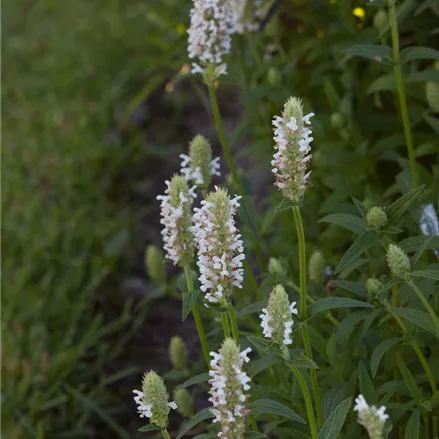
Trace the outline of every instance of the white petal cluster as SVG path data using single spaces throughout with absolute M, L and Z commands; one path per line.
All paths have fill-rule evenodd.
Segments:
M 368 432 L 370 439 L 378 439 L 382 437 L 384 427 L 386 420 L 390 417 L 385 413 L 386 407 L 384 406 L 379 407 L 378 410 L 376 406 L 369 406 L 363 395 L 360 394 L 355 400 L 356 405 L 354 406 L 354 410 L 358 413 L 357 417 L 358 423 L 364 427 Z
M 311 149 L 310 144 L 313 140 L 311 136 L 312 130 L 304 125 L 310 125 L 310 118 L 315 115 L 313 113 L 303 116 L 300 100 L 295 100 L 293 106 L 290 99 L 285 105 L 284 111 L 282 116 L 275 116 L 273 120 L 275 148 L 278 151 L 273 155 L 272 166 L 272 171 L 275 175 L 275 184 L 283 193 L 284 197 L 296 203 L 300 202 L 307 185 L 310 172 L 306 172 L 311 155 L 309 153 Z
M 263 308 L 260 316 L 261 320 L 261 326 L 263 331 L 263 335 L 267 338 L 272 338 L 275 328 L 274 324 L 276 319 L 283 318 L 281 319 L 285 320 L 285 316 L 272 316 L 267 308 Z M 286 345 L 292 344 L 291 334 L 292 332 L 292 327 L 294 322 L 292 318 L 285 321 L 282 321 L 281 324 L 284 328 L 283 333 L 283 344 Z M 296 307 L 296 302 L 292 302 L 289 306 L 289 310 L 291 314 L 298 314 L 298 311 Z
M 229 0 L 193 0 L 193 7 L 191 10 L 191 20 L 190 27 L 188 31 L 189 36 L 188 41 L 188 54 L 190 59 L 198 60 L 192 64 L 192 73 L 205 73 L 206 69 L 211 65 L 215 78 L 221 75 L 227 73 L 227 67 L 222 58 L 229 53 L 231 48 L 231 35 L 233 30 L 232 21 L 232 9 Z
M 259 27 L 259 21 L 263 18 L 265 2 L 264 0 L 231 0 L 232 11 L 233 33 L 242 34 L 247 31 L 257 31 Z
M 209 372 L 211 378 L 209 381 L 211 388 L 209 392 L 211 396 L 209 400 L 213 405 L 211 412 L 214 416 L 213 422 L 221 424 L 221 430 L 218 436 L 221 439 L 242 439 L 244 434 L 245 424 L 245 416 L 249 414 L 249 410 L 247 406 L 248 395 L 244 392 L 250 389 L 249 382 L 251 381 L 247 374 L 242 370 L 243 364 L 250 361 L 247 355 L 251 351 L 250 347 L 243 351 L 238 355 L 228 357 L 223 348 L 217 353 L 212 351 L 210 354 L 213 358 L 210 363 L 211 369 Z M 234 343 L 230 338 L 225 343 Z
M 234 287 L 242 288 L 242 284 L 244 271 L 242 261 L 245 257 L 243 250 L 243 243 L 235 225 L 234 215 L 240 205 L 238 201 L 241 197 L 236 195 L 232 200 L 225 190 L 216 188 L 216 192 L 210 193 L 208 197 L 201 202 L 201 208 L 194 208 L 194 225 L 191 229 L 194 235 L 195 245 L 198 249 L 197 263 L 200 273 L 199 281 L 201 285 L 200 290 L 206 293 L 205 300 L 209 303 L 227 305 L 227 299 Z
M 137 405 L 137 409 L 140 417 L 143 418 L 143 417 L 150 418 L 153 416 L 152 411 L 153 405 L 151 404 L 145 404 L 143 399 L 144 399 L 145 394 L 141 391 L 137 390 L 133 390 L 133 393 L 137 396 L 134 396 L 134 400 Z M 177 404 L 173 401 L 168 403 L 168 406 L 173 409 L 177 409 Z
M 172 260 L 175 266 L 188 252 L 192 237 L 189 236 L 190 218 L 188 218 L 187 211 L 192 204 L 192 200 L 196 197 L 195 191 L 195 187 L 190 188 L 187 196 L 181 192 L 178 194 L 179 199 L 177 205 L 171 201 L 170 190 L 171 183 L 166 181 L 167 188 L 164 195 L 157 196 L 157 199 L 161 201 L 161 223 L 164 227 L 161 232 L 163 239 L 165 252 L 168 259 Z
M 180 154 L 179 156 L 181 160 L 181 174 L 185 177 L 187 181 L 191 181 L 194 185 L 201 186 L 205 184 L 201 168 L 200 166 L 193 167 L 192 160 L 190 156 L 186 154 Z M 215 159 L 211 160 L 210 165 L 210 172 L 212 176 L 220 176 L 220 158 L 216 157 Z
M 426 236 L 439 236 L 439 224 L 438 215 L 435 209 L 433 204 L 429 204 L 424 206 L 423 206 L 420 217 L 420 226 L 422 233 Z M 439 256 L 439 250 L 435 249 L 434 250 L 435 256 Z

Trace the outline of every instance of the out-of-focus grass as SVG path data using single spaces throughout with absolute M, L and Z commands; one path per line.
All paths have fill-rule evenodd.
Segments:
M 132 97 L 139 84 L 129 86 L 130 78 L 143 76 L 138 72 L 154 66 L 154 58 L 179 38 L 178 32 L 169 33 L 168 26 L 176 26 L 168 16 L 167 5 L 138 0 L 123 1 L 107 0 L 64 2 L 48 1 L 14 1 L 3 5 L 3 77 L 2 86 L 3 115 L 2 182 L 3 239 L 2 369 L 3 432 L 7 438 L 44 437 L 96 437 L 91 421 L 99 418 L 107 423 L 117 437 L 128 436 L 105 411 L 110 399 L 106 394 L 102 366 L 118 352 L 105 342 L 105 337 L 116 330 L 128 315 L 128 311 L 117 321 L 106 325 L 96 307 L 102 284 L 114 268 L 127 242 L 129 220 L 128 209 L 108 197 L 117 176 L 131 164 L 140 151 L 135 144 L 123 145 L 110 136 L 116 110 Z M 166 27 L 168 36 L 169 40 L 160 38 Z

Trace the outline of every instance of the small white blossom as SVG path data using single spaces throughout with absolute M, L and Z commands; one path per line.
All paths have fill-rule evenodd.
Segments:
M 439 224 L 438 215 L 435 209 L 433 204 L 429 204 L 423 206 L 420 218 L 420 226 L 422 233 L 426 236 L 439 236 Z M 439 256 L 439 249 L 434 249 L 435 256 Z
M 230 198 L 226 190 L 217 188 L 215 192 L 211 192 L 201 203 L 201 208 L 195 208 L 193 232 L 195 244 L 198 249 L 197 263 L 200 273 L 201 291 L 205 292 L 205 299 L 208 303 L 219 304 L 226 306 L 233 287 L 242 288 L 242 284 L 244 271 L 242 261 L 246 257 L 243 253 L 243 243 L 235 225 L 234 216 L 239 205 L 238 201 L 241 197 Z
M 199 186 L 203 186 L 205 182 L 203 176 L 202 171 L 200 166 L 193 167 L 191 157 L 185 154 L 180 154 L 179 156 L 181 159 L 181 174 L 184 175 L 187 181 L 192 181 L 195 185 Z M 219 172 L 220 168 L 220 158 L 216 157 L 215 159 L 211 160 L 209 165 L 210 171 L 211 176 L 219 176 L 222 174 Z
M 242 439 L 245 431 L 245 416 L 249 414 L 249 410 L 246 403 L 249 396 L 243 392 L 250 389 L 249 383 L 250 379 L 242 369 L 244 363 L 249 361 L 247 354 L 252 350 L 249 348 L 239 354 L 239 349 L 234 340 L 229 338 L 224 341 L 219 353 L 211 352 L 212 360 L 210 364 L 211 368 L 209 374 L 211 378 L 209 381 L 211 388 L 209 392 L 211 396 L 209 399 L 213 406 L 210 410 L 214 417 L 213 422 L 221 424 L 221 430 L 217 437 L 223 439 Z
M 231 35 L 233 30 L 232 21 L 232 9 L 229 0 L 193 0 L 193 7 L 191 10 L 191 23 L 188 32 L 189 36 L 188 41 L 188 54 L 190 59 L 198 59 L 192 65 L 192 73 L 200 73 L 205 74 L 207 69 L 211 67 L 214 80 L 222 74 L 227 74 L 227 67 L 222 58 L 229 53 L 231 48 Z
M 142 391 L 137 390 L 133 390 L 133 391 L 137 396 L 134 397 L 134 400 L 138 406 L 137 409 L 140 417 L 145 417 L 149 418 L 152 417 L 152 411 L 151 413 L 152 405 L 153 404 L 144 404 L 143 399 L 144 395 Z
M 287 345 L 292 344 L 293 340 L 291 339 L 292 329 L 294 322 L 292 318 L 292 314 L 298 314 L 298 310 L 296 308 L 296 302 L 289 304 L 288 296 L 282 285 L 277 285 L 270 294 L 267 308 L 263 308 L 260 316 L 261 320 L 261 326 L 263 331 L 263 335 L 267 338 L 271 338 L 275 344 L 282 345 Z
M 375 406 L 369 406 L 363 395 L 360 394 L 355 400 L 356 405 L 354 406 L 354 410 L 358 413 L 357 417 L 358 423 L 364 427 L 368 432 L 370 439 L 381 439 L 382 437 L 384 426 L 386 421 L 389 417 L 385 412 L 386 408 L 384 405 L 379 408 Z
M 311 149 L 310 144 L 313 141 L 311 129 L 305 126 L 310 124 L 310 118 L 315 115 L 313 113 L 303 116 L 302 104 L 300 100 L 295 98 L 290 98 L 285 104 L 282 116 L 275 116 L 273 120 L 275 148 L 278 151 L 273 155 L 272 166 L 272 171 L 275 175 L 275 184 L 283 193 L 284 197 L 296 203 L 300 202 L 307 186 L 310 172 L 306 172 L 311 155 L 309 153 Z
M 263 18 L 265 2 L 264 0 L 230 0 L 231 2 L 232 11 L 233 33 L 242 34 L 247 31 L 257 31 L 259 27 L 259 21 Z

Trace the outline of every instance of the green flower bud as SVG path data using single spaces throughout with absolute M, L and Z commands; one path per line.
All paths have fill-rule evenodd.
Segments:
M 281 78 L 278 70 L 274 67 L 270 67 L 267 73 L 267 82 L 273 87 L 275 87 L 279 85 L 281 80 Z
M 435 82 L 427 82 L 425 88 L 426 86 L 426 99 L 428 104 L 430 108 L 433 112 L 439 113 L 439 84 Z
M 193 406 L 193 402 L 192 398 L 187 389 L 183 388 L 175 391 L 173 395 L 175 401 L 177 405 L 177 411 L 184 417 L 189 418 L 193 416 L 194 412 Z
M 409 259 L 407 255 L 401 248 L 394 244 L 390 244 L 387 250 L 387 259 L 388 265 L 393 276 L 397 279 L 408 281 L 410 278 L 411 268 Z
M 170 182 L 166 181 L 167 189 L 164 195 L 159 195 L 156 199 L 161 200 L 161 222 L 164 226 L 162 233 L 164 244 L 164 249 L 166 252 L 166 257 L 174 262 L 174 265 L 178 264 L 182 266 L 191 262 L 193 258 L 193 236 L 190 230 L 192 223 L 192 201 L 195 196 L 194 189 L 189 187 L 184 177 L 180 175 L 174 175 Z
M 334 129 L 339 129 L 343 127 L 345 121 L 343 116 L 339 113 L 333 113 L 331 116 L 331 124 Z
M 180 157 L 182 159 L 181 166 L 181 173 L 185 176 L 186 180 L 191 181 L 203 192 L 207 190 L 210 185 L 212 179 L 212 175 L 220 175 L 219 170 L 219 156 L 212 161 L 212 151 L 210 143 L 206 138 L 198 134 L 189 144 L 189 155 L 181 154 Z
M 146 247 L 145 256 L 145 264 L 147 272 L 150 278 L 155 281 L 159 283 L 163 283 L 165 281 L 166 273 L 165 274 L 164 257 L 162 251 L 158 247 L 154 245 L 150 245 Z
M 383 9 L 379 9 L 377 13 L 375 15 L 373 19 L 373 26 L 380 32 L 384 30 L 388 23 L 388 16 L 387 12 Z
M 379 292 L 382 289 L 383 285 L 378 279 L 374 278 L 368 278 L 366 282 L 366 289 L 369 295 L 372 296 L 376 296 Z
M 298 314 L 296 307 L 296 301 L 290 304 L 288 296 L 283 286 L 281 285 L 276 285 L 270 294 L 267 307 L 262 310 L 263 312 L 260 316 L 264 337 L 271 338 L 273 343 L 279 346 L 288 345 L 292 343 L 290 336 L 292 332 L 292 327 L 294 322 L 292 318 L 292 314 Z
M 181 337 L 177 336 L 173 336 L 170 341 L 169 348 L 169 355 L 171 362 L 173 366 L 176 370 L 184 370 L 187 368 L 188 352 L 187 348 L 184 342 Z
M 324 280 L 324 271 L 326 263 L 325 257 L 321 251 L 317 250 L 311 254 L 309 259 L 308 266 L 309 275 L 310 279 L 317 283 L 322 283 Z
M 376 206 L 369 209 L 369 210 L 366 217 L 369 228 L 370 227 L 378 231 L 384 228 L 387 224 L 387 216 L 385 212 L 380 208 Z
M 285 275 L 287 274 L 287 270 L 283 263 L 279 260 L 280 259 L 270 257 L 269 259 L 268 268 L 269 272 L 273 275 Z
M 142 382 L 142 391 L 136 390 L 132 391 L 137 395 L 133 398 L 138 406 L 138 412 L 140 416 L 149 418 L 151 423 L 156 425 L 162 429 L 166 428 L 168 424 L 168 415 L 170 411 L 170 408 L 176 409 L 177 407 L 175 402 L 168 402 L 169 396 L 163 379 L 152 370 L 144 375 Z

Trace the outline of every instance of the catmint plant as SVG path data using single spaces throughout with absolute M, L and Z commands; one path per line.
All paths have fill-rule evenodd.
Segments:
M 363 395 L 360 394 L 355 400 L 356 406 L 355 404 L 354 409 L 357 413 L 357 417 L 358 423 L 364 427 L 367 431 L 370 439 L 383 439 L 384 429 L 386 421 L 389 417 L 385 412 L 386 408 L 384 405 L 379 408 L 375 406 L 369 406 L 365 399 Z

